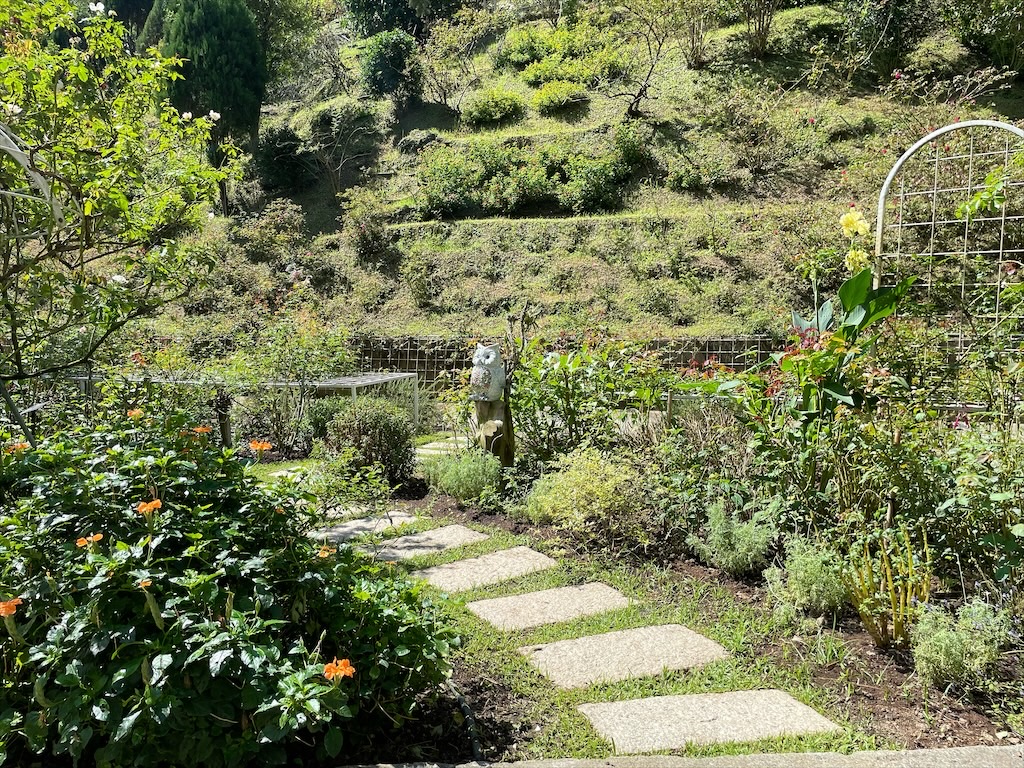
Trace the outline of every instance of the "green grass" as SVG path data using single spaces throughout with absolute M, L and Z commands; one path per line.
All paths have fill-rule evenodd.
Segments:
M 652 564 L 631 565 L 567 551 L 559 541 L 538 541 L 473 524 L 469 526 L 489 533 L 491 538 L 473 545 L 402 562 L 397 566 L 407 572 L 525 544 L 560 560 L 557 568 L 448 597 L 445 609 L 464 640 L 459 655 L 467 666 L 506 686 L 517 697 L 528 702 L 527 718 L 540 729 L 516 759 L 605 758 L 612 755 L 611 745 L 601 740 L 577 708 L 581 703 L 617 701 L 645 697 L 780 688 L 835 721 L 843 730 L 833 734 L 781 738 L 748 743 L 690 747 L 675 754 L 695 756 L 769 752 L 828 751 L 845 752 L 894 746 L 874 737 L 850 719 L 835 695 L 813 684 L 814 668 L 842 664 L 847 654 L 840 638 L 824 631 L 805 648 L 786 652 L 789 662 L 783 666 L 769 651 L 784 644 L 793 628 L 778 624 L 766 607 L 741 602 L 723 585 L 679 575 Z M 730 652 L 730 657 L 695 670 L 667 672 L 661 675 L 561 691 L 530 665 L 518 648 L 612 631 L 670 623 L 682 624 L 718 642 Z M 464 608 L 470 601 L 521 594 L 598 581 L 616 588 L 631 601 L 628 607 L 566 622 L 518 631 L 498 631 Z M 425 520 L 386 537 L 441 526 L 450 520 Z

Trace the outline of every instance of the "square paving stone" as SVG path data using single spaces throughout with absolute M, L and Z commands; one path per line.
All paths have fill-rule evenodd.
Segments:
M 729 657 L 728 652 L 717 643 L 681 625 L 670 624 L 617 631 L 591 636 L 520 648 L 533 665 L 560 687 L 569 688 L 584 686 L 600 682 L 611 682 L 639 677 L 659 675 L 665 670 L 677 670 L 697 667 Z
M 490 536 L 459 525 L 450 525 L 420 533 L 399 537 L 387 542 L 383 548 L 376 552 L 377 558 L 383 560 L 396 560 L 431 554 L 485 540 Z
M 346 542 L 361 536 L 382 532 L 388 529 L 417 520 L 415 516 L 400 512 L 393 512 L 382 516 L 373 516 L 351 520 L 323 529 L 311 532 L 310 536 L 318 540 L 327 540 L 334 543 Z
M 476 601 L 468 604 L 469 610 L 498 628 L 505 630 L 523 629 L 551 623 L 556 623 L 629 606 L 628 599 L 612 587 L 598 582 L 585 585 L 557 588 L 514 596 Z
M 531 573 L 556 567 L 557 561 L 525 546 L 495 552 L 478 557 L 441 565 L 415 572 L 413 576 L 425 579 L 434 586 L 450 592 L 459 592 L 486 585 L 498 583 Z
M 683 748 L 689 744 L 701 745 L 752 741 L 787 735 L 801 735 L 837 731 L 839 727 L 781 690 L 756 690 L 712 694 L 654 697 L 616 702 L 583 704 L 578 707 L 601 736 L 612 743 L 617 754 L 633 754 Z

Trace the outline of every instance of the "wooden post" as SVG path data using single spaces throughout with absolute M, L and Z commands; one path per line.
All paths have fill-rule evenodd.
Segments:
M 224 448 L 231 448 L 233 443 L 230 419 L 231 396 L 224 389 L 217 389 L 214 401 L 214 407 L 217 417 L 221 439 L 221 443 Z
M 507 389 L 503 398 L 495 401 L 474 401 L 477 420 L 477 438 L 480 448 L 498 457 L 504 467 L 511 467 L 514 462 L 514 435 L 511 414 L 507 406 Z

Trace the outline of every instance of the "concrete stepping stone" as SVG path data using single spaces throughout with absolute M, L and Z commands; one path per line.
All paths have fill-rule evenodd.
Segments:
M 617 631 L 591 636 L 520 648 L 520 652 L 527 656 L 531 663 L 558 686 L 564 688 L 582 687 L 600 682 L 612 682 L 639 677 L 660 675 L 664 670 L 689 669 L 727 658 L 729 653 L 717 643 L 681 625 L 670 624 Z
M 318 540 L 326 539 L 331 542 L 337 543 L 349 541 L 358 537 L 382 532 L 391 528 L 413 522 L 418 518 L 414 516 L 401 512 L 393 512 L 380 516 L 371 516 L 348 521 L 326 528 L 311 532 L 310 536 Z
M 508 597 L 490 599 L 471 602 L 466 606 L 470 611 L 499 629 L 508 630 L 524 629 L 551 623 L 556 623 L 629 606 L 628 599 L 612 587 L 599 583 L 590 583 L 585 585 L 557 588 Z
M 460 525 L 450 525 L 420 533 L 399 537 L 388 542 L 383 548 L 375 553 L 379 560 L 397 560 L 432 554 L 454 548 L 486 540 L 489 536 Z
M 441 565 L 415 572 L 411 576 L 425 579 L 434 586 L 449 592 L 464 591 L 509 580 L 531 573 L 556 567 L 558 563 L 553 559 L 526 546 L 521 546 L 495 552 L 478 557 Z
M 589 720 L 601 737 L 611 742 L 617 754 L 633 754 L 685 748 L 688 744 L 702 745 L 753 741 L 775 737 L 822 733 L 842 730 L 838 726 L 781 690 L 755 690 L 721 693 L 655 697 L 616 702 L 583 704 L 577 707 Z

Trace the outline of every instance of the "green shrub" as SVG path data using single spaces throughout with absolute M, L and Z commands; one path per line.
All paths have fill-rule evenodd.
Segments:
M 495 56 L 495 65 L 500 66 L 510 66 L 520 69 L 547 56 L 552 50 L 549 38 L 543 31 L 531 25 L 513 27 L 508 31 Z
M 843 577 L 843 562 L 838 552 L 802 538 L 795 538 L 787 542 L 784 570 L 773 568 L 765 572 L 765 578 L 782 614 L 792 617 L 803 615 L 815 617 L 835 614 L 847 603 L 849 596 Z
M 392 489 L 383 474 L 381 464 L 366 465 L 353 447 L 345 447 L 336 452 L 325 448 L 324 443 L 316 443 L 310 457 L 317 461 L 303 478 L 303 484 L 317 499 L 318 511 L 323 514 L 350 509 L 354 506 L 373 508 L 383 503 L 390 497 Z
M 637 490 L 641 483 L 640 473 L 631 465 L 605 456 L 590 447 L 576 451 L 558 460 L 555 471 L 545 474 L 537 481 L 526 500 L 525 513 L 533 523 L 554 525 L 582 545 L 613 552 L 630 551 L 646 548 L 651 543 L 652 525 L 649 512 Z
M 490 88 L 470 95 L 462 105 L 461 112 L 462 119 L 472 125 L 492 124 L 521 118 L 526 113 L 526 103 L 522 96 L 514 92 L 499 88 Z
M 419 99 L 422 93 L 423 72 L 418 57 L 416 40 L 406 32 L 395 29 L 378 33 L 367 40 L 361 59 L 362 82 L 368 93 L 376 97 L 392 96 L 400 106 Z
M 52 436 L 36 449 L 0 453 L 0 597 L 15 609 L 5 620 L 7 640 L 0 644 L 4 705 L 0 711 L 0 756 L 19 766 L 69 757 L 80 764 L 149 766 L 195 764 L 218 767 L 282 763 L 299 753 L 320 760 L 336 757 L 350 738 L 407 719 L 419 693 L 445 680 L 452 635 L 419 587 L 395 578 L 390 571 L 346 547 L 319 546 L 305 536 L 311 501 L 293 485 L 266 485 L 255 480 L 240 460 L 216 447 L 206 430 L 177 416 L 144 415 L 127 424 L 96 427 Z M 328 663 L 343 658 L 355 669 L 352 676 L 325 678 Z
M 348 447 L 355 449 L 354 460 L 357 466 L 364 467 L 380 466 L 383 476 L 392 485 L 401 485 L 411 477 L 414 459 L 413 430 L 407 412 L 386 399 L 366 397 L 357 399 L 332 421 L 328 429 L 327 447 L 339 452 Z
M 629 175 L 618 156 L 613 154 L 595 158 L 582 155 L 571 156 L 564 165 L 565 181 L 558 189 L 558 200 L 561 206 L 577 214 L 588 212 L 616 210 L 622 203 L 622 182 Z
M 772 518 L 774 500 L 768 505 L 768 509 L 755 512 L 744 521 L 741 510 L 735 508 L 731 501 L 720 499 L 710 505 L 703 535 L 691 535 L 686 542 L 704 562 L 734 576 L 739 576 L 757 573 L 767 564 L 770 547 L 777 533 L 777 528 Z
M 327 438 L 329 426 L 340 413 L 350 406 L 351 402 L 349 398 L 335 396 L 313 399 L 306 408 L 303 419 L 302 429 L 305 436 L 311 441 L 323 441 Z
M 1006 614 L 976 598 L 960 608 L 955 619 L 949 613 L 936 608 L 924 611 L 912 632 L 913 650 L 916 670 L 926 684 L 943 688 L 953 686 L 965 692 L 973 691 L 981 684 L 998 659 L 1001 648 L 1009 642 L 1010 621 Z
M 1021 21 L 1024 16 L 1024 2 L 1020 0 L 942 0 L 940 6 L 943 17 L 954 34 L 971 51 L 987 57 L 997 66 L 1006 66 L 1017 72 L 1024 68 L 1024 25 Z
M 472 502 L 477 501 L 486 494 L 492 494 L 500 486 L 502 465 L 496 456 L 479 450 L 471 450 L 463 453 L 436 457 L 423 466 L 429 485 L 436 490 L 454 497 L 460 502 Z
M 344 239 L 353 249 L 360 264 L 387 269 L 392 265 L 397 255 L 393 246 L 393 235 L 388 228 L 389 218 L 384 202 L 376 191 L 363 188 L 354 188 L 343 195 L 345 210 L 342 218 Z
M 578 84 L 566 81 L 551 81 L 542 86 L 533 97 L 532 104 L 535 110 L 541 114 L 548 115 L 562 110 L 572 105 L 577 105 L 589 101 L 589 96 L 586 90 Z
M 315 160 L 304 148 L 302 140 L 293 129 L 286 125 L 273 125 L 261 130 L 257 149 L 254 156 L 255 163 L 262 184 L 269 191 L 298 192 L 307 188 L 316 181 Z

